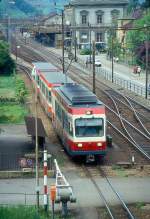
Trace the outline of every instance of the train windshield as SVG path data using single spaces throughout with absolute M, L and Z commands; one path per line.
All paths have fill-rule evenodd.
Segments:
M 104 135 L 104 120 L 101 118 L 80 118 L 75 120 L 75 133 L 76 137 L 100 137 Z

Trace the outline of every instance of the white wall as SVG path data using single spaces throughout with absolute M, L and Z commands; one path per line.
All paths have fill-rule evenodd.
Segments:
M 81 8 L 76 8 L 75 11 L 75 18 L 76 22 L 78 25 L 81 24 L 81 19 L 80 12 L 83 10 L 85 10 L 89 12 L 89 23 L 94 25 L 95 23 L 96 25 L 96 11 L 100 10 L 104 11 L 103 23 L 106 23 L 111 24 L 111 11 L 115 9 L 119 10 L 120 12 L 120 13 L 119 17 L 122 18 L 123 16 L 123 8 L 121 7 L 110 7 L 112 8 L 96 7 L 91 8 L 89 7 L 81 7 L 83 8 L 79 7 Z

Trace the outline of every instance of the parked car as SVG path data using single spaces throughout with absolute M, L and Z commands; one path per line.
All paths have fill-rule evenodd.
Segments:
M 97 67 L 101 67 L 102 64 L 101 63 L 99 59 L 96 59 L 95 62 L 95 66 Z

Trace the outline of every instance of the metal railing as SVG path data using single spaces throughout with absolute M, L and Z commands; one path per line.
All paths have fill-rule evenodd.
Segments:
M 28 206 L 32 205 L 36 205 L 36 194 L 30 193 L 0 193 L 0 205 L 26 205 Z M 40 194 L 39 198 L 40 204 L 41 205 L 43 205 L 43 194 Z
M 145 97 L 145 86 L 140 85 L 136 84 L 130 80 L 124 79 L 118 76 L 114 73 L 113 78 L 114 83 L 122 87 L 139 95 Z M 96 68 L 96 71 L 99 75 L 97 77 L 101 76 L 105 79 L 111 81 L 112 81 L 112 72 L 109 71 L 103 68 Z
M 22 154 L 16 153 L 0 153 L 0 171 L 3 170 L 3 171 L 6 170 L 19 170 L 21 169 L 20 160 L 23 156 Z

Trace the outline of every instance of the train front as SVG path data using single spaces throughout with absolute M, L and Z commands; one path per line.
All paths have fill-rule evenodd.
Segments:
M 72 108 L 72 116 L 73 114 L 72 121 L 73 126 L 74 138 L 73 143 L 71 147 L 72 154 L 73 156 L 77 155 L 81 155 L 86 156 L 87 160 L 94 160 L 97 158 L 105 156 L 106 152 L 106 118 L 105 109 L 104 105 L 102 105 L 96 104 L 95 106 L 91 107 L 90 108 L 85 106 L 81 108 L 81 105 L 80 107 Z

